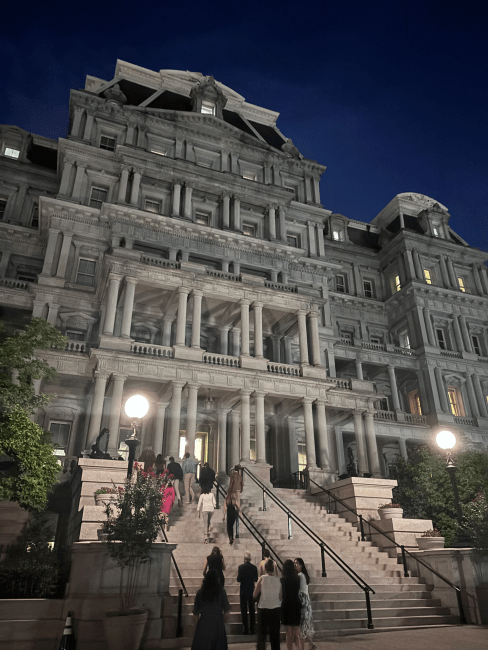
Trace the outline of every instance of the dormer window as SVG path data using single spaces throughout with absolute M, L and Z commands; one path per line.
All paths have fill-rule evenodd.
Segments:
M 459 277 L 457 278 L 459 289 L 462 293 L 466 292 L 466 285 L 465 281 L 463 277 Z
M 242 230 L 243 234 L 247 236 L 255 237 L 256 235 L 256 228 L 255 224 L 245 223 L 243 223 Z
M 215 115 L 215 104 L 214 104 L 210 102 L 203 101 L 202 104 L 201 108 L 201 112 L 202 114 Z
M 243 174 L 243 178 L 248 180 L 255 181 L 257 180 L 256 174 L 255 174 L 251 172 L 246 172 Z
M 116 143 L 116 139 L 112 137 L 104 136 L 102 135 L 100 138 L 100 142 L 99 147 L 102 149 L 109 151 L 114 151 L 115 149 Z
M 398 275 L 397 274 L 394 278 L 394 284 L 395 292 L 399 292 L 400 291 L 402 287 L 401 286 L 400 276 Z
M 334 241 L 344 241 L 344 231 L 341 229 L 337 228 L 333 228 L 332 233 L 332 237 Z
M 430 285 L 432 284 L 432 280 L 431 271 L 428 269 L 424 269 L 424 278 L 426 283 Z
M 20 151 L 16 149 L 8 147 L 6 147 L 4 153 L 4 155 L 15 159 L 18 159 L 20 155 Z
M 433 225 L 432 228 L 432 233 L 434 237 L 440 237 L 440 234 L 439 227 L 435 225 Z

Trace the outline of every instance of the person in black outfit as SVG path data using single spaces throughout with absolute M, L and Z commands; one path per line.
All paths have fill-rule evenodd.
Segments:
M 243 627 L 243 634 L 255 634 L 255 611 L 253 595 L 254 585 L 258 579 L 257 567 L 251 563 L 251 554 L 247 551 L 244 556 L 244 563 L 238 567 L 237 581 L 240 583 L 240 605 Z M 248 626 L 248 611 L 249 613 L 249 620 L 250 626 Z
M 204 564 L 203 572 L 204 578 L 209 571 L 213 570 L 217 572 L 221 586 L 224 587 L 225 585 L 225 577 L 223 572 L 226 568 L 224 559 L 219 547 L 215 546 L 212 550 L 211 554 L 207 557 Z
M 175 498 L 178 502 L 178 506 L 182 506 L 182 500 L 180 495 L 179 488 L 180 481 L 183 481 L 183 474 L 182 469 L 180 464 L 175 461 L 174 457 L 170 457 L 168 462 L 167 469 L 168 473 L 173 475 L 173 485 L 175 492 Z
M 201 589 L 197 592 L 194 603 L 193 614 L 200 617 L 197 623 L 191 650 L 228 650 L 227 639 L 223 615 L 230 610 L 230 607 L 226 592 L 219 582 L 218 577 L 215 571 L 209 571 L 203 581 Z
M 299 597 L 300 581 L 292 560 L 286 560 L 283 565 L 281 582 L 282 586 L 281 621 L 285 627 L 286 633 L 286 642 L 287 650 L 293 650 L 293 645 L 299 646 L 299 637 L 298 637 L 301 615 L 301 603 Z
M 224 504 L 223 521 L 225 521 L 227 517 L 227 532 L 229 539 L 229 544 L 232 545 L 234 541 L 234 525 L 238 517 L 238 513 L 239 509 L 237 501 L 237 497 L 235 493 L 233 494 L 227 494 Z
M 205 462 L 200 472 L 199 483 L 202 491 L 206 490 L 210 493 L 214 485 L 215 477 L 215 471 L 210 467 L 208 462 Z

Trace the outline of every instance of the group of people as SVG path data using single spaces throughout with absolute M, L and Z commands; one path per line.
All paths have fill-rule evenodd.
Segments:
M 266 548 L 263 559 L 257 567 L 251 563 L 251 554 L 247 551 L 244 556 L 244 563 L 238 567 L 237 580 L 240 584 L 240 605 L 243 628 L 243 634 L 254 634 L 256 630 L 255 602 L 257 601 L 258 618 L 257 635 L 257 650 L 265 650 L 268 635 L 272 650 L 280 650 L 280 627 L 285 626 L 287 650 L 293 650 L 293 645 L 298 650 L 305 650 L 305 642 L 309 644 L 308 650 L 317 650 L 313 640 L 314 631 L 312 610 L 308 590 L 310 579 L 303 558 L 288 559 L 284 562 L 280 578 L 277 564 L 270 556 L 270 552 Z M 225 587 L 225 562 L 220 549 L 216 546 L 205 560 L 203 572 L 204 576 L 201 589 L 196 594 L 193 611 L 194 616 L 199 616 L 191 650 L 227 650 L 227 639 L 224 621 L 224 616 L 230 609 Z
M 199 480 L 201 489 L 201 493 L 197 507 L 198 516 L 203 519 L 204 539 L 204 543 L 208 543 L 209 539 L 209 534 L 210 522 L 216 506 L 215 496 L 212 491 L 215 479 L 215 473 L 206 462 L 201 470 Z M 231 473 L 229 486 L 226 497 L 224 501 L 223 516 L 223 520 L 226 524 L 229 543 L 232 545 L 234 541 L 234 527 L 237 520 L 240 506 L 240 497 L 243 485 L 243 481 L 239 466 L 235 466 Z

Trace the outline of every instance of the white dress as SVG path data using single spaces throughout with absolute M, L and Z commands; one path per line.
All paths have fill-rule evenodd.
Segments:
M 307 583 L 305 575 L 303 573 L 299 573 L 300 585 L 300 589 L 299 596 L 301 604 L 301 615 L 300 622 L 299 637 L 303 639 L 307 638 L 311 638 L 314 634 L 313 617 L 313 613 L 309 596 Z

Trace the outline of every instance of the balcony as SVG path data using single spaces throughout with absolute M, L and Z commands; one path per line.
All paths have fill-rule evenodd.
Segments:
M 454 422 L 457 424 L 464 426 L 468 426 L 477 427 L 479 426 L 477 421 L 476 418 L 463 417 L 459 416 L 454 416 Z
M 174 358 L 174 351 L 172 347 L 156 345 L 146 344 L 136 342 L 131 345 L 130 351 L 134 354 L 168 359 L 170 358 Z
M 387 343 L 388 344 L 380 343 L 374 343 L 367 341 L 363 341 L 358 339 L 354 340 L 347 338 L 342 338 L 335 344 L 359 349 L 382 352 L 387 352 L 409 357 L 416 357 L 415 351 L 410 348 L 406 348 Z
M 386 422 L 394 422 L 421 425 L 427 425 L 427 418 L 422 415 L 391 411 L 379 410 L 375 412 L 374 417 L 375 420 Z

